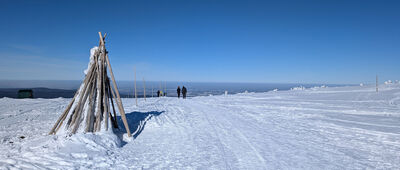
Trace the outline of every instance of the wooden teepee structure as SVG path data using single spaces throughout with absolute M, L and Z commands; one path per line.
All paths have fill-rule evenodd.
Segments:
M 99 47 L 96 47 L 91 50 L 91 60 L 86 71 L 86 77 L 63 113 L 56 122 L 49 134 L 56 134 L 60 129 L 68 134 L 74 134 L 78 132 L 84 133 L 91 132 L 108 131 L 113 128 L 111 127 L 118 128 L 116 113 L 114 105 L 114 99 L 120 114 L 129 137 L 132 136 L 131 135 L 120 96 L 112 70 L 107 51 L 105 47 L 105 40 L 106 34 L 103 35 L 99 32 L 100 41 L 99 43 Z M 113 86 L 111 86 L 107 71 L 109 71 Z

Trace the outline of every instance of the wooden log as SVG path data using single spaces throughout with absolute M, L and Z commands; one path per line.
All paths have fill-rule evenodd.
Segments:
M 111 114 L 110 101 L 110 97 L 108 91 L 108 89 L 106 89 L 106 94 L 107 98 L 106 96 L 107 111 L 107 116 L 109 119 L 110 123 L 107 123 L 111 125 L 113 124 L 113 120 L 114 120 Z M 112 128 L 115 126 L 108 126 L 107 124 L 108 128 Z
M 125 111 L 124 111 L 122 102 L 120 96 L 117 86 L 112 69 L 109 59 L 108 54 L 106 54 L 106 59 L 107 65 L 110 71 L 110 75 L 112 79 L 113 85 L 113 87 L 117 96 L 117 103 L 121 117 L 123 121 L 125 127 L 127 131 L 128 136 L 130 137 L 132 136 L 130 132 L 129 126 L 126 118 Z M 103 40 L 101 37 L 101 32 L 99 32 L 100 39 Z M 104 45 L 104 42 L 103 43 Z
M 102 91 L 103 89 L 103 108 L 104 106 L 103 113 L 105 130 L 108 130 L 108 105 L 107 94 L 105 90 L 106 86 L 105 85 L 105 78 L 107 73 L 106 72 L 106 68 L 107 67 L 103 66 L 103 77 L 102 81 L 103 80 L 102 84 L 103 86 Z
M 99 103 L 100 103 L 98 113 L 98 125 L 96 130 L 98 133 L 101 129 L 101 124 L 103 120 L 104 108 L 103 98 L 104 94 L 102 88 L 103 90 L 103 83 L 104 67 L 103 56 L 104 56 L 103 49 L 100 58 L 100 86 L 99 90 L 100 94 Z
M 106 84 L 106 92 L 105 92 L 107 96 L 107 99 L 106 97 L 108 112 L 107 110 L 108 114 L 108 118 L 109 117 L 111 122 L 110 123 L 112 126 L 109 128 L 113 127 L 116 128 L 115 125 L 116 117 L 113 117 L 112 113 L 111 115 L 111 105 L 110 100 L 112 97 L 110 93 L 109 92 L 111 91 L 109 91 L 111 87 L 110 86 L 109 82 L 109 78 L 106 72 L 105 76 L 106 74 L 106 80 L 105 78 Z
M 81 95 L 79 100 L 78 101 L 77 106 L 73 114 L 72 120 L 70 124 L 69 123 L 69 127 L 73 126 L 75 123 L 78 127 L 79 125 L 79 123 L 76 124 L 76 120 L 81 117 L 80 116 L 86 100 L 88 96 L 88 91 L 90 84 L 91 81 L 93 81 L 92 79 L 94 72 L 91 72 L 87 74 L 84 82 L 84 86 L 82 91 L 83 93 Z
M 119 128 L 118 125 L 118 123 L 116 119 L 117 116 L 116 115 L 115 106 L 114 105 L 113 98 L 116 98 L 114 92 L 111 87 L 109 79 L 108 78 L 108 82 L 109 92 L 111 97 L 110 98 L 112 106 L 114 117 L 115 118 L 114 121 L 114 126 L 115 128 Z
M 97 83 L 97 91 L 96 108 L 97 108 L 95 112 L 95 121 L 94 128 L 93 132 L 94 132 L 98 131 L 100 127 L 99 128 L 101 121 L 101 100 L 102 96 L 101 91 L 101 83 L 102 85 L 101 76 L 102 72 L 101 61 L 101 56 L 102 54 L 100 52 L 98 68 Z M 98 47 L 101 48 L 101 47 L 102 46 Z
M 95 58 L 94 57 L 95 63 L 95 67 L 96 73 L 93 78 L 94 78 L 94 81 L 92 82 L 93 87 L 89 100 L 90 100 L 89 107 L 88 115 L 87 116 L 85 132 L 94 132 L 95 117 L 97 104 L 96 102 L 97 100 L 97 79 L 99 70 L 98 67 L 98 58 L 99 54 L 98 52 Z
M 75 134 L 81 123 L 81 118 L 84 111 L 83 111 L 85 107 L 86 101 L 88 97 L 88 95 L 90 92 L 92 87 L 89 87 L 87 91 L 85 92 L 85 96 L 82 98 L 84 98 L 82 102 L 81 106 L 80 106 L 77 108 L 78 110 L 76 114 L 76 116 L 73 124 L 72 124 L 69 126 L 73 128 L 72 129 L 71 133 L 74 134 Z
M 77 97 L 79 93 L 79 89 L 78 89 L 75 94 L 73 98 L 70 102 L 69 104 L 63 113 L 56 122 L 55 124 L 49 133 L 50 134 L 56 134 L 58 130 L 62 125 L 66 118 L 72 107 L 74 102 L 75 102 L 76 98 Z M 89 70 L 89 72 L 91 72 L 93 68 L 92 66 Z M 89 78 L 85 77 L 85 80 Z
M 92 72 L 90 75 L 90 79 L 87 83 L 88 87 L 85 90 L 84 96 L 80 99 L 82 99 L 82 104 L 79 106 L 77 114 L 74 125 L 74 128 L 72 129 L 72 133 L 75 134 L 79 127 L 81 123 L 80 119 L 81 119 L 83 112 L 84 114 L 84 109 L 86 105 L 87 102 L 86 102 L 88 98 L 89 98 L 92 93 L 93 89 L 95 89 L 95 84 L 94 84 L 96 73 L 97 72 Z M 89 105 L 88 103 L 88 107 L 90 107 Z
M 65 116 L 58 127 L 56 129 L 54 134 L 56 134 L 58 131 L 62 126 L 64 122 L 68 115 L 67 113 Z M 72 111 L 76 109 L 75 108 L 73 109 L 72 110 Z
M 85 99 L 86 93 L 87 90 L 90 85 L 91 80 L 92 82 L 93 75 L 94 73 L 92 69 L 90 69 L 90 70 L 86 76 L 86 77 L 83 83 L 84 83 L 83 91 L 82 89 L 83 95 L 82 93 L 78 102 L 77 108 L 79 109 L 75 110 L 74 115 L 74 119 L 76 119 L 77 113 L 80 113 L 82 107 L 84 103 L 81 102 Z M 75 120 L 74 120 L 73 119 L 72 124 L 74 124 Z M 92 67 L 90 68 L 93 68 L 93 64 Z
M 97 109 L 95 113 L 95 117 L 94 132 L 102 130 L 101 129 L 101 124 L 103 113 L 102 101 L 103 99 L 102 87 L 103 83 L 103 70 L 104 62 L 103 58 L 105 49 L 104 42 L 104 38 L 102 37 L 100 37 L 99 44 L 99 53 L 100 51 L 99 59 L 99 64 L 98 68 L 99 70 L 99 74 L 97 78 L 97 97 L 96 102 L 97 100 L 97 105 L 96 107 Z M 101 35 L 100 31 L 99 34 L 100 35 Z
M 78 114 L 75 121 L 74 126 L 71 132 L 73 133 L 71 134 L 75 134 L 79 127 L 81 123 L 80 119 L 81 119 L 83 113 L 84 113 L 83 109 L 84 110 L 87 98 L 88 98 L 90 93 L 94 87 L 93 88 L 92 81 L 93 83 L 93 79 L 92 77 L 90 82 L 88 82 L 88 86 L 89 86 L 86 91 L 82 101 L 82 104 L 79 109 Z
M 94 117 L 93 107 L 94 103 L 93 102 L 93 98 L 95 94 L 95 90 L 96 82 L 94 82 L 96 81 L 92 82 L 92 87 L 93 87 L 89 95 L 89 105 L 88 112 L 87 112 L 85 132 L 91 132 L 93 131 Z M 94 76 L 97 77 L 97 75 Z
M 62 118 L 61 122 L 55 130 L 54 134 L 56 134 L 56 133 L 62 125 L 65 120 L 69 114 L 71 109 L 72 108 L 72 110 L 71 114 L 75 111 L 77 106 L 76 103 L 74 106 L 75 100 L 76 102 L 76 98 L 80 93 L 81 91 L 82 93 L 81 88 L 79 88 L 76 93 L 76 96 L 75 96 L 71 106 L 73 106 L 70 108 L 69 108 L 67 112 L 65 112 L 66 114 L 62 116 Z M 90 74 L 93 71 L 93 67 L 90 68 L 88 73 Z M 86 76 L 84 80 L 84 82 L 88 79 L 90 78 Z M 68 122 L 72 121 L 69 118 Z M 70 117 L 71 119 L 72 114 Z
M 65 118 L 67 114 L 72 106 L 72 105 L 75 100 L 75 98 L 77 94 L 76 92 L 75 95 L 73 99 L 72 99 L 67 107 L 64 111 L 63 113 L 56 122 L 53 127 L 49 133 L 49 135 L 54 134 L 56 133 L 55 129 L 59 126 L 60 122 L 64 121 Z
M 108 111 L 108 115 L 110 119 L 112 125 L 113 125 L 112 127 L 116 128 L 114 123 L 115 123 L 114 121 L 115 119 L 112 114 L 111 111 L 111 107 L 113 106 L 110 106 L 110 99 L 112 99 L 111 95 L 109 90 L 110 90 L 109 84 L 108 81 L 108 77 L 106 77 L 106 89 L 107 99 Z
M 57 127 L 61 126 L 62 122 L 66 119 L 65 118 L 69 112 L 75 100 L 75 99 L 79 93 L 79 91 L 78 89 L 75 93 L 74 97 L 72 99 L 65 110 L 64 111 L 63 113 L 56 122 L 53 127 L 49 133 L 49 135 L 54 134 L 56 134 L 56 128 L 58 129 Z

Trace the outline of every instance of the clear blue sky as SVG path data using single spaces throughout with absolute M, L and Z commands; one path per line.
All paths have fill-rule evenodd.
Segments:
M 98 44 L 98 31 L 107 32 L 107 47 L 110 53 L 110 58 L 117 80 L 133 80 L 133 67 L 137 66 L 137 74 L 140 79 L 144 77 L 149 80 L 216 82 L 280 82 L 303 83 L 348 83 L 373 82 L 376 74 L 380 75 L 381 79 L 400 79 L 400 1 L 350 1 L 346 0 L 320 1 L 234 1 L 203 0 L 195 1 L 176 1 L 172 0 L 148 1 L 46 1 L 37 0 L 27 1 L 13 1 L 1 0 L 0 5 L 0 34 L 0 79 L 59 80 L 83 80 L 83 71 L 87 66 L 90 48 Z

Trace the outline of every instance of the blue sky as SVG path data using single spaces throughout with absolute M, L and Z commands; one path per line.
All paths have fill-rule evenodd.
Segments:
M 83 80 L 83 71 L 87 66 L 90 48 L 98 44 L 98 31 L 107 32 L 107 44 L 113 69 L 117 80 L 133 80 L 133 67 L 136 66 L 138 79 L 144 77 L 148 80 L 207 82 L 260 82 L 293 83 L 373 83 L 376 73 L 383 79 L 400 79 L 400 1 L 300 1 L 220 1 L 216 0 L 182 1 L 56 1 L 4 1 L 0 2 L 0 18 L 2 22 L 0 26 L 0 79 L 35 80 Z

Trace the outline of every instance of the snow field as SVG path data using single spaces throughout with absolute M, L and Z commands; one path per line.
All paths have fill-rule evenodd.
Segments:
M 141 98 L 136 108 L 134 99 L 122 99 L 134 138 L 128 138 L 123 128 L 112 133 L 80 134 L 69 137 L 60 135 L 48 136 L 47 134 L 68 103 L 70 99 L 18 99 L 0 98 L 0 153 L 0 167 L 4 169 L 114 169 L 397 169 L 400 165 L 400 84 L 395 84 L 380 85 L 380 91 L 376 94 L 374 86 L 331 87 L 284 91 L 274 91 L 263 93 L 246 93 L 223 96 L 194 97 L 185 100 L 174 98 L 148 98 L 146 102 Z

